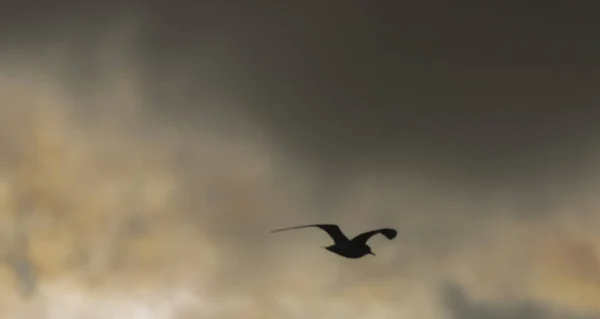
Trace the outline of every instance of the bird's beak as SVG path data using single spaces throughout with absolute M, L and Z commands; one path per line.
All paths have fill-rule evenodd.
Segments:
M 370 252 L 370 255 L 377 256 L 372 252 Z

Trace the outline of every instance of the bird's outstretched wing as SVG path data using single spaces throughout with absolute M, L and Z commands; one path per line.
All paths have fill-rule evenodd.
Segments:
M 397 231 L 395 229 L 387 228 L 382 228 L 384 229 L 379 229 L 363 233 L 358 235 L 351 240 L 354 243 L 366 244 L 367 241 L 373 236 L 377 234 L 381 234 L 385 236 L 386 238 L 390 240 L 394 239 L 397 235 Z
M 317 227 L 327 232 L 329 236 L 333 239 L 336 244 L 349 240 L 343 233 L 338 225 L 332 224 L 314 224 L 310 225 L 306 225 L 290 227 L 287 228 L 277 229 L 270 232 L 274 233 L 288 230 L 306 228 L 311 227 Z

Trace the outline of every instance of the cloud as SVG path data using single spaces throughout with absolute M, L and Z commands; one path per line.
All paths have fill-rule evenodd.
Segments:
M 470 301 L 459 286 L 451 284 L 447 284 L 442 290 L 443 299 L 454 319 L 469 319 L 473 318 L 482 319 L 493 319 L 497 318 L 510 319 L 529 319 L 546 318 L 549 316 L 543 310 L 530 303 L 517 304 L 513 306 L 496 307 L 496 308 L 484 305 L 479 305 Z
M 558 319 L 593 318 L 596 316 L 564 312 L 553 312 L 550 307 L 530 301 L 502 301 L 494 303 L 479 303 L 466 296 L 463 288 L 456 284 L 452 283 L 447 283 L 440 289 L 443 301 L 451 315 L 452 318 L 459 319 L 468 319 L 472 318 L 483 319 L 513 319 L 519 319 L 554 318 Z
M 108 318 L 139 315 L 148 318 L 176 318 L 182 316 L 265 318 L 464 318 L 477 314 L 478 318 L 545 318 L 545 306 L 575 313 L 600 311 L 600 288 L 593 279 L 598 274 L 596 253 L 600 239 L 593 234 L 594 215 L 581 212 L 598 210 L 594 197 L 569 200 L 538 218 L 524 219 L 514 212 L 510 196 L 497 199 L 483 198 L 398 167 L 380 175 L 365 171 L 346 171 L 345 185 L 337 190 L 340 195 L 325 208 L 319 200 L 319 170 L 277 143 L 274 138 L 231 102 L 214 123 L 215 106 L 200 107 L 194 115 L 180 111 L 156 113 L 144 84 L 158 79 L 144 76 L 144 71 L 125 45 L 122 52 L 116 49 L 124 42 L 100 42 L 96 52 L 110 52 L 111 59 L 101 60 L 105 74 L 81 88 L 74 85 L 64 68 L 74 67 L 38 56 L 13 57 L 0 65 L 0 230 L 2 254 L 17 250 L 36 268 L 36 294 L 28 300 L 15 292 L 19 280 L 8 262 L 0 273 L 0 302 L 6 314 L 47 318 L 92 315 Z M 398 227 L 399 234 L 395 242 L 374 238 L 371 245 L 378 256 L 349 262 L 319 248 L 330 240 L 318 231 L 291 232 L 276 237 L 267 233 L 273 228 L 318 221 L 340 223 L 349 234 L 381 226 Z M 450 280 L 462 288 L 445 288 L 440 296 L 439 285 Z M 25 248 L 14 244 L 18 234 L 28 237 Z M 518 306 L 504 305 L 508 295 Z M 68 48 L 59 57 L 73 54 Z M 231 131 L 241 122 L 246 126 Z

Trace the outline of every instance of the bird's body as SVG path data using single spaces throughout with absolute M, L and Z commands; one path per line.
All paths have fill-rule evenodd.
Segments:
M 381 234 L 390 240 L 394 239 L 397 235 L 397 230 L 389 228 L 378 229 L 360 234 L 355 237 L 350 239 L 344 235 L 339 226 L 332 224 L 314 224 L 312 225 L 307 225 L 284 228 L 271 231 L 271 233 L 295 229 L 314 227 L 320 228 L 329 234 L 334 241 L 334 245 L 323 247 L 329 251 L 344 257 L 352 259 L 357 259 L 369 254 L 375 255 L 366 243 L 373 235 Z
M 349 244 L 345 244 L 335 245 L 336 244 L 329 246 L 323 247 L 329 251 L 344 257 L 352 259 L 357 259 L 362 257 L 368 254 L 372 254 L 368 246 L 354 246 Z

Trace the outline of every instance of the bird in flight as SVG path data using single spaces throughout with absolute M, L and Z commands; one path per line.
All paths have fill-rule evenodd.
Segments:
M 288 230 L 312 227 L 317 227 L 323 230 L 334 240 L 334 245 L 323 247 L 329 251 L 344 257 L 352 259 L 357 259 L 369 254 L 371 255 L 375 255 L 366 243 L 371 237 L 377 234 L 381 234 L 390 240 L 394 239 L 397 235 L 397 231 L 395 229 L 385 228 L 369 231 L 358 235 L 351 239 L 350 239 L 344 235 L 339 226 L 334 224 L 315 224 L 311 225 L 307 225 L 297 226 L 273 230 L 271 233 L 274 233 Z

